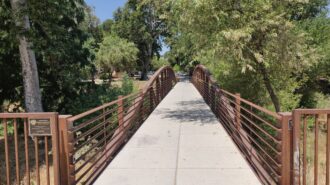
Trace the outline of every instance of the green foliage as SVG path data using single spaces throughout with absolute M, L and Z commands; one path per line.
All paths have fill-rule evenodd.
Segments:
M 181 71 L 181 69 L 179 65 L 175 65 L 173 68 L 174 71 L 177 72 Z
M 112 86 L 110 89 L 108 85 L 104 84 L 105 85 L 93 85 L 93 88 L 91 88 L 91 84 L 86 83 L 83 85 L 87 88 L 83 88 L 78 94 L 78 96 L 72 98 L 67 101 L 65 105 L 65 109 L 63 109 L 63 112 L 69 113 L 74 115 L 77 114 L 84 112 L 88 110 L 99 106 L 105 103 L 107 103 L 115 100 L 121 95 L 127 95 L 133 92 L 133 81 L 127 76 L 129 75 L 124 75 L 122 87 Z
M 321 93 L 315 93 L 315 100 L 317 104 L 316 103 L 316 108 L 324 108 L 322 109 L 329 108 L 330 106 L 330 97 L 329 95 L 325 95 Z
M 133 80 L 129 77 L 127 73 L 126 72 L 123 76 L 123 80 L 121 90 L 122 91 L 121 94 L 123 95 L 127 95 L 133 92 L 134 87 Z
M 304 71 L 319 62 L 320 55 L 305 36 L 305 32 L 296 25 L 297 20 L 301 21 L 321 15 L 326 4 L 325 0 L 318 0 L 302 2 L 300 0 L 277 2 L 263 0 L 259 1 L 237 1 L 199 0 L 195 1 L 183 0 L 176 1 L 168 0 L 163 5 L 164 9 L 170 6 L 162 15 L 170 28 L 172 38 L 166 40 L 172 49 L 170 54 L 173 61 L 182 58 L 187 66 L 195 60 L 208 66 L 216 76 L 222 86 L 245 95 L 247 99 L 254 100 L 262 105 L 268 106 L 272 104 L 276 107 L 276 111 L 289 110 L 298 107 L 301 95 L 296 92 L 309 79 L 303 75 Z M 189 57 L 185 57 L 184 53 L 189 53 Z
M 93 88 L 94 89 L 88 90 L 84 90 L 80 92 L 79 91 L 79 95 L 73 98 L 68 100 L 65 105 L 65 109 L 64 112 L 70 112 L 70 114 L 74 114 L 72 115 L 78 114 L 101 105 L 105 103 L 110 102 L 116 99 L 118 95 L 122 94 L 121 93 L 119 88 L 114 87 L 110 89 L 107 85 L 98 85 Z
M 152 61 L 152 65 L 154 70 L 155 71 L 160 68 L 164 66 L 170 65 L 169 64 L 169 62 L 163 57 L 157 58 L 159 57 L 154 57 Z
M 14 23 L 10 9 L 11 9 L 9 0 L 2 0 L 0 4 L 0 106 L 1 106 L 5 100 L 13 102 L 22 100 L 22 87 L 21 66 L 19 58 L 18 47 L 18 43 L 16 39 L 15 23 Z M 0 112 L 3 109 L 0 107 Z
M 130 70 L 134 69 L 134 65 L 137 59 L 137 56 L 138 50 L 132 42 L 128 42 L 127 40 L 123 39 L 122 39 L 117 36 L 109 35 L 111 36 L 106 36 L 101 44 L 100 48 L 97 54 L 96 66 L 97 66 L 99 70 L 103 73 L 107 73 L 111 81 L 111 76 L 114 71 L 125 71 L 129 72 Z
M 300 103 L 302 107 L 312 108 L 317 106 L 317 92 L 321 92 L 325 94 L 330 94 L 329 86 L 330 74 L 330 52 L 329 54 L 330 46 L 330 18 L 323 16 L 312 19 L 304 20 L 297 23 L 298 27 L 306 32 L 306 36 L 308 39 L 308 43 L 311 47 L 316 48 L 316 51 L 319 55 L 318 62 L 312 65 L 310 68 L 306 69 L 302 75 L 303 77 L 307 78 L 306 82 L 303 85 L 298 91 L 302 94 L 302 98 Z
M 23 89 L 17 34 L 23 34 L 32 40 L 37 59 L 44 107 L 46 111 L 56 111 L 73 114 L 78 113 L 114 99 L 120 94 L 127 94 L 133 91 L 132 81 L 125 74 L 122 87 L 110 87 L 106 85 L 97 85 L 93 83 L 98 69 L 102 72 L 100 77 L 111 78 L 112 71 L 117 70 L 130 72 L 138 67 L 145 76 L 150 67 L 157 69 L 164 65 L 170 64 L 178 71 L 182 70 L 191 71 L 196 64 L 201 63 L 207 66 L 215 76 L 222 88 L 240 93 L 244 98 L 273 109 L 274 96 L 278 98 L 282 111 L 288 111 L 297 107 L 323 107 L 328 106 L 330 75 L 330 19 L 325 16 L 327 0 L 315 0 L 303 1 L 299 0 L 271 1 L 266 0 L 250 1 L 205 0 L 129 0 L 124 7 L 115 12 L 113 20 L 108 20 L 101 24 L 91 8 L 81 0 L 66 1 L 52 0 L 30 0 L 25 12 L 29 15 L 31 26 L 30 33 L 22 33 L 15 25 L 9 0 L 1 0 L 0 8 L 0 104 L 7 108 L 17 103 L 22 104 Z M 163 40 L 172 50 L 163 57 L 158 56 Z
M 136 0 L 128 0 L 124 7 L 117 10 L 114 14 L 114 22 L 112 26 L 112 31 L 120 37 L 128 40 L 132 42 L 136 45 L 139 50 L 138 57 L 138 63 L 139 68 L 142 72 L 141 80 L 147 79 L 147 72 L 149 71 L 152 60 L 154 56 L 159 56 L 161 48 L 161 42 L 162 38 L 166 33 L 166 27 L 164 23 L 156 10 L 158 6 L 153 1 L 147 2 Z

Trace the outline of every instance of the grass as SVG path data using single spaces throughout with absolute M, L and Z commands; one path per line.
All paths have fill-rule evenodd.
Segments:
M 136 91 L 137 91 L 144 88 L 145 84 L 149 81 L 143 81 L 136 79 L 131 78 L 133 82 L 135 92 Z M 122 82 L 123 82 L 122 78 L 114 78 L 112 82 L 111 83 L 112 87 L 113 86 L 121 87 L 122 86 Z M 95 82 L 96 84 L 100 84 L 109 83 L 100 79 L 96 79 Z
M 16 166 L 15 149 L 14 138 L 12 134 L 9 134 L 8 139 L 9 158 L 10 172 L 10 184 L 23 184 L 27 178 L 26 174 L 25 159 L 26 158 L 25 151 L 24 136 L 20 135 L 18 138 L 18 159 L 20 178 L 20 182 L 18 183 L 16 179 Z M 31 184 L 36 184 L 36 166 L 35 161 L 36 163 L 34 148 L 34 141 L 29 136 L 28 138 L 29 163 Z M 41 141 L 39 141 L 39 150 L 40 180 L 41 184 L 47 184 L 46 172 L 45 157 L 45 152 L 44 143 Z M 0 184 L 5 184 L 6 180 L 6 176 L 5 153 L 5 147 L 4 138 L 0 138 L 0 143 Z M 50 151 L 48 154 L 50 165 L 50 178 L 51 182 L 53 181 L 52 170 L 53 172 L 52 163 L 52 156 Z M 49 146 L 49 152 L 51 147 Z
M 315 166 L 314 164 L 315 160 L 315 130 L 314 119 L 309 119 L 308 121 L 306 147 L 306 157 L 307 163 L 306 168 L 307 166 L 306 173 L 306 184 L 310 185 L 314 184 L 315 178 L 314 174 Z M 319 128 L 319 132 L 317 136 L 318 138 L 318 156 L 317 154 L 318 160 L 318 184 L 321 185 L 326 184 L 325 179 L 326 181 L 326 155 L 327 133 L 327 129 L 325 124 L 326 122 L 321 118 L 320 117 L 320 122 L 318 126 Z M 301 174 L 303 174 L 302 168 L 303 162 L 303 152 L 302 150 L 300 151 L 301 165 Z M 301 148 L 303 147 L 302 137 L 301 139 Z

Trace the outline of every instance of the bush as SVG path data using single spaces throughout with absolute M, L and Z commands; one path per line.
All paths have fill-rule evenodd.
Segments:
M 133 82 L 133 80 L 129 77 L 127 73 L 126 72 L 123 76 L 122 86 L 121 89 L 122 95 L 127 95 L 133 92 L 134 87 Z
M 111 87 L 110 88 L 108 84 L 99 85 L 95 85 L 94 87 L 87 88 L 83 88 L 88 90 L 85 90 L 81 91 L 77 97 L 68 100 L 68 103 L 66 103 L 65 109 L 60 111 L 63 113 L 75 115 L 84 112 L 88 110 L 99 106 L 105 103 L 107 103 L 115 100 L 121 95 L 127 95 L 133 92 L 133 81 L 129 78 L 127 74 L 125 74 L 123 78 L 123 80 L 122 87 L 113 86 Z

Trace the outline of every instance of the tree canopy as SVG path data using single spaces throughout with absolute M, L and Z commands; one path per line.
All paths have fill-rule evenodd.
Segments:
M 38 70 L 43 108 L 47 111 L 67 112 L 73 108 L 67 102 L 77 105 L 83 99 L 71 97 L 90 96 L 105 97 L 102 93 L 109 93 L 114 87 L 108 85 L 100 87 L 94 79 L 105 74 L 110 81 L 114 70 L 130 72 L 142 71 L 141 79 L 147 79 L 147 72 L 168 64 L 175 66 L 176 70 L 185 70 L 190 74 L 195 65 L 201 63 L 209 67 L 223 89 L 239 93 L 245 98 L 276 111 L 286 111 L 299 107 L 317 107 L 322 102 L 327 102 L 330 95 L 330 20 L 327 14 L 328 0 L 311 0 L 307 1 L 295 0 L 276 1 L 260 0 L 256 1 L 200 0 L 128 0 L 125 5 L 114 12 L 113 19 L 109 19 L 101 23 L 91 8 L 82 0 L 67 1 L 49 0 L 42 1 L 30 0 L 21 13 L 29 16 L 30 30 L 18 29 L 17 20 L 9 0 L 2 0 L 0 6 L 0 77 L 7 80 L 0 80 L 0 102 L 4 111 L 8 106 L 14 104 L 20 107 L 16 110 L 24 111 L 24 92 L 23 79 L 26 78 L 21 66 L 18 36 L 24 36 L 32 43 L 31 48 L 35 53 Z M 164 44 L 168 45 L 171 50 L 163 56 L 159 56 Z
M 103 40 L 98 51 L 96 59 L 96 64 L 99 70 L 104 73 L 107 73 L 109 78 L 109 82 L 111 82 L 112 74 L 113 72 L 118 71 L 124 71 L 129 72 L 135 68 L 135 63 L 137 59 L 138 50 L 132 42 L 128 42 L 127 40 L 117 37 L 119 36 L 115 36 L 109 35 L 111 36 L 106 36 Z

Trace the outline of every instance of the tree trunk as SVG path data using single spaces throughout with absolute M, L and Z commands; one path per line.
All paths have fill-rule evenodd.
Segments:
M 146 46 L 145 57 L 145 61 L 144 59 L 141 73 L 141 80 L 147 80 L 148 78 L 148 74 L 150 66 L 153 56 L 153 45 L 152 43 L 148 43 Z
M 108 76 L 108 83 L 110 87 L 112 82 L 112 77 L 113 71 L 111 69 Z
M 29 112 L 43 112 L 42 104 L 41 93 L 39 85 L 39 81 L 38 72 L 35 54 L 33 50 L 31 49 L 32 45 L 24 35 L 18 35 L 19 45 L 20 58 L 22 65 L 22 71 L 24 91 L 26 111 Z M 16 25 L 26 31 L 30 30 L 29 18 L 27 15 L 19 16 L 21 14 L 22 10 L 26 8 L 27 4 L 26 0 L 11 0 L 11 5 L 14 13 Z
M 264 83 L 268 92 L 270 96 L 276 111 L 276 112 L 280 112 L 281 111 L 280 104 L 279 100 L 273 88 L 270 80 L 266 69 L 264 65 L 265 64 L 260 64 L 259 67 L 261 74 L 262 74 Z
M 148 73 L 150 64 L 150 60 L 151 60 L 148 56 L 147 58 L 144 62 L 143 67 L 141 73 L 141 79 L 139 80 L 147 80 L 148 78 Z

